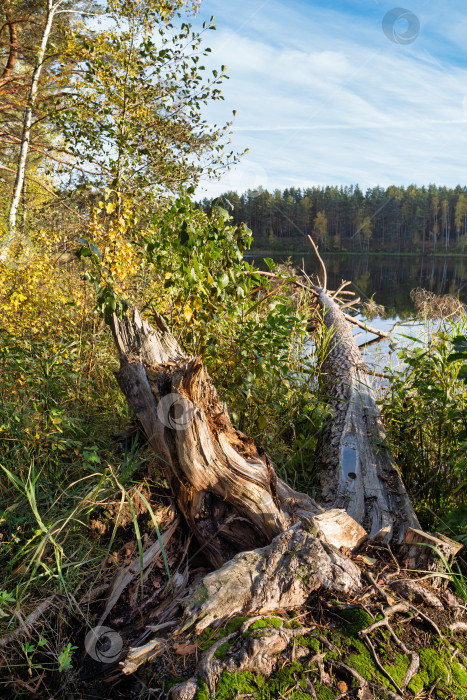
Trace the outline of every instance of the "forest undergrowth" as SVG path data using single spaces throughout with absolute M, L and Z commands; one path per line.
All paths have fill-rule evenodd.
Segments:
M 60 261 L 58 244 L 51 241 L 29 265 L 27 278 L 23 270 L 8 270 L 2 277 L 5 314 L 0 357 L 1 414 L 1 465 L 0 563 L 4 574 L 0 602 L 0 643 L 6 653 L 2 668 L 3 682 L 26 694 L 44 682 L 76 685 L 75 668 L 82 668 L 83 636 L 96 623 L 111 580 L 132 563 L 137 572 L 145 549 L 162 538 L 170 517 L 172 499 L 157 462 L 131 424 L 131 417 L 113 375 L 118 363 L 105 319 L 106 305 L 121 304 L 122 294 L 113 295 L 108 278 L 94 276 L 92 264 Z M 210 309 L 197 286 L 203 273 L 214 281 L 212 264 L 198 264 L 198 276 L 181 300 L 177 276 L 186 281 L 186 268 L 201 245 L 206 253 L 205 230 L 211 230 L 213 248 L 219 249 L 219 231 L 226 231 L 225 256 L 231 254 L 233 236 L 239 248 L 248 245 L 248 231 L 229 228 L 226 213 L 222 209 L 207 216 L 194 211 L 194 219 L 204 217 L 188 246 L 181 228 L 181 244 L 172 248 L 169 265 L 159 270 L 159 280 L 149 277 L 147 268 L 125 277 L 125 295 L 138 299 L 150 319 L 152 308 L 163 308 L 185 348 L 202 357 L 237 426 L 264 446 L 282 477 L 295 488 L 318 496 L 312 458 L 327 409 L 320 395 L 320 359 L 308 340 L 308 299 L 291 281 L 301 274 L 290 268 L 274 268 L 280 279 L 269 285 L 239 256 L 233 261 L 219 256 L 217 281 L 220 291 Z M 395 455 L 423 525 L 466 543 L 466 357 L 466 320 L 461 311 L 453 318 L 430 319 L 424 318 L 430 328 L 429 341 L 400 350 L 402 368 L 394 372 L 380 400 Z M 150 580 L 154 602 L 183 570 L 176 543 L 172 541 Z M 134 623 L 135 605 L 149 596 L 139 576 L 112 612 L 113 622 Z M 187 197 L 165 213 L 167 227 L 177 227 L 190 205 Z M 466 599 L 463 557 L 452 573 L 453 588 Z M 81 262 L 94 254 L 96 266 L 103 265 L 87 238 L 80 241 L 78 251 Z M 153 248 L 147 259 L 151 272 L 161 262 Z M 29 284 L 33 275 L 48 280 L 48 286 Z M 198 553 L 190 548 L 191 565 L 201 564 Z M 100 308 L 96 309 L 91 283 L 101 296 Z M 48 609 L 37 618 L 37 610 L 46 600 Z

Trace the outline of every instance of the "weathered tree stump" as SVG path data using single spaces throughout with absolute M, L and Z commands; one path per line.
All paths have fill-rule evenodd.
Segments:
M 421 542 L 437 543 L 447 559 L 456 553 L 458 544 L 423 534 L 389 449 L 380 416 L 361 356 L 341 311 L 329 294 L 315 288 L 325 323 L 333 334 L 324 366 L 326 387 L 333 413 L 324 431 L 317 457 L 323 493 L 323 505 L 287 486 L 277 475 L 267 455 L 252 440 L 235 429 L 200 359 L 185 355 L 160 316 L 153 328 L 134 310 L 131 317 L 113 320 L 113 334 L 120 353 L 120 369 L 115 375 L 164 471 L 182 515 L 215 571 L 204 576 L 183 600 L 183 613 L 174 635 L 197 634 L 208 627 L 215 628 L 237 615 L 249 616 L 244 629 L 260 615 L 305 609 L 314 595 L 324 600 L 339 597 L 368 600 L 368 580 L 374 596 L 387 600 L 384 618 L 361 630 L 361 638 L 375 659 L 376 667 L 397 692 L 385 688 L 386 697 L 401 698 L 419 666 L 419 656 L 395 636 L 399 649 L 411 659 L 401 685 L 384 669 L 370 638 L 382 625 L 391 629 L 391 616 L 402 613 L 417 617 L 433 627 L 438 638 L 441 633 L 435 622 L 413 604 L 418 601 L 442 609 L 441 599 L 421 585 L 387 579 L 385 590 L 368 571 L 362 576 L 358 555 L 351 554 L 363 546 L 377 546 L 378 541 L 401 543 L 401 565 L 421 565 L 434 572 L 438 563 L 431 548 L 419 546 Z M 310 650 L 296 650 L 294 639 L 305 633 L 282 625 L 281 629 L 268 629 L 266 634 L 249 636 L 240 631 L 220 638 L 200 657 L 195 676 L 171 689 L 173 700 L 193 699 L 203 683 L 212 698 L 222 673 L 261 669 L 265 676 L 276 668 L 278 659 L 293 661 L 298 653 L 310 656 Z M 331 684 L 331 674 L 338 672 L 359 683 L 358 697 L 371 697 L 382 688 L 341 661 L 327 661 L 325 652 L 313 655 L 318 666 L 321 685 Z M 132 651 L 122 666 L 124 673 L 132 673 L 142 662 L 163 653 L 168 642 L 159 637 Z M 221 661 L 216 656 L 216 650 L 232 641 L 234 650 Z M 313 684 L 307 681 L 310 697 L 316 697 Z M 405 599 L 395 604 L 393 590 Z M 330 644 L 323 636 L 315 635 L 321 644 Z
M 114 316 L 113 327 L 114 338 L 120 353 L 120 369 L 116 374 L 118 382 L 141 425 L 147 439 L 157 456 L 187 523 L 208 558 L 214 566 L 220 566 L 238 552 L 265 545 L 286 529 L 299 517 L 313 517 L 324 510 L 308 496 L 294 491 L 278 477 L 267 455 L 258 448 L 253 441 L 232 426 L 226 407 L 220 402 L 216 391 L 200 360 L 184 354 L 161 317 L 157 317 L 157 327 L 152 327 L 134 310 L 131 321 L 127 316 L 122 321 Z

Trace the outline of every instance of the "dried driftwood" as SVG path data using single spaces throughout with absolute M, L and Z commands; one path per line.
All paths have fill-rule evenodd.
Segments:
M 130 648 L 128 653 L 124 660 L 120 664 L 123 674 L 128 675 L 132 674 L 143 664 L 161 654 L 167 649 L 167 641 L 161 637 L 150 641 L 142 646 L 134 648 Z

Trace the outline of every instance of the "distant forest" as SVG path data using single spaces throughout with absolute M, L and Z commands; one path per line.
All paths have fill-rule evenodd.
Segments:
M 304 247 L 303 238 L 310 233 L 324 250 L 333 251 L 411 252 L 430 253 L 465 253 L 467 246 L 467 188 L 458 186 L 454 189 L 432 185 L 428 187 L 373 187 L 364 192 L 357 186 L 292 188 L 270 192 L 261 188 L 240 195 L 234 192 L 228 192 L 221 196 L 225 207 L 231 211 L 235 223 L 245 222 L 253 230 L 255 249 L 295 250 L 299 247 Z M 205 209 L 210 208 L 213 200 L 204 199 L 200 204 Z

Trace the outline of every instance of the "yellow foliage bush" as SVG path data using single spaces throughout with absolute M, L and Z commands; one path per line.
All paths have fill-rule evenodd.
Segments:
M 0 288 L 1 326 L 3 330 L 18 337 L 25 335 L 38 335 L 46 337 L 57 331 L 60 326 L 60 332 L 72 328 L 86 303 L 86 290 L 72 264 L 63 264 L 57 251 L 57 244 L 61 241 L 58 233 L 54 236 L 52 232 L 41 230 L 31 236 L 31 241 L 33 248 L 30 259 L 26 264 L 17 268 L 0 263 Z

